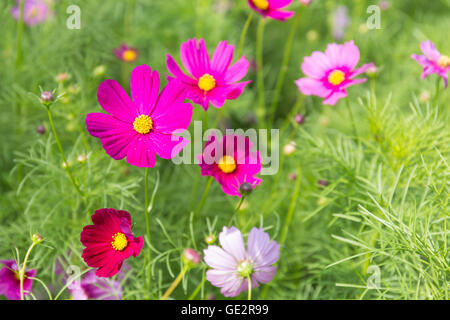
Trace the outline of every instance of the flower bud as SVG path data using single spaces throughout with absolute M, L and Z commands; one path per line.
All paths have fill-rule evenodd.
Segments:
M 52 92 L 48 91 L 43 91 L 40 98 L 42 103 L 43 104 L 47 106 L 51 104 L 54 100 L 54 96 Z
M 372 66 L 368 69 L 367 68 L 366 74 L 372 78 L 376 76 L 378 74 L 379 68 L 374 65 Z
M 43 239 L 41 235 L 37 233 L 35 234 L 33 234 L 31 239 L 33 243 L 38 244 L 39 244 L 43 242 Z
M 240 193 L 245 196 L 250 195 L 253 190 L 253 186 L 249 183 L 245 182 L 241 184 L 239 188 Z
M 423 91 L 422 91 L 419 97 L 419 101 L 423 103 L 427 102 L 428 100 L 429 102 L 430 97 L 431 97 L 429 92 L 425 90 Z
M 77 161 L 80 163 L 85 163 L 87 158 L 86 155 L 82 154 L 77 157 Z
M 209 235 L 205 237 L 205 242 L 210 245 L 214 244 L 216 240 L 216 236 L 214 235 Z
M 296 116 L 295 114 L 294 120 L 296 123 L 300 125 L 304 123 L 305 121 L 305 116 L 301 114 L 297 114 Z
M 41 135 L 45 134 L 46 130 L 45 126 L 41 125 L 39 125 L 36 130 L 37 133 Z
M 201 258 L 200 255 L 193 249 L 189 248 L 184 250 L 182 260 L 183 258 L 183 263 L 192 267 L 197 265 L 201 262 Z
M 70 80 L 70 75 L 67 73 L 59 73 L 55 78 L 57 82 L 62 84 L 66 82 L 69 78 Z
M 296 143 L 292 141 L 290 143 L 286 144 L 283 148 L 283 153 L 288 156 L 293 154 L 295 152 L 296 148 Z
M 318 179 L 318 184 L 323 187 L 327 187 L 328 185 L 328 181 L 326 180 L 320 179 L 319 181 Z
M 289 180 L 294 181 L 297 179 L 297 175 L 294 173 L 289 173 L 288 178 Z
M 101 77 L 105 75 L 106 71 L 106 67 L 104 65 L 100 65 L 96 67 L 93 72 L 93 76 L 96 77 Z

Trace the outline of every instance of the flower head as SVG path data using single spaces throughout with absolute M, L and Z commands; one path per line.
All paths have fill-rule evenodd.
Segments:
M 240 231 L 234 227 L 228 228 L 225 226 L 219 236 L 221 247 L 213 245 L 204 250 L 204 260 L 212 269 L 208 270 L 205 277 L 215 286 L 221 288 L 221 293 L 227 297 L 234 297 L 248 289 L 248 284 L 247 277 L 250 277 L 252 288 L 258 287 L 260 283 L 267 283 L 271 281 L 276 272 L 277 268 L 272 265 L 278 260 L 280 252 L 280 245 L 274 241 L 270 241 L 269 235 L 261 228 L 259 229 L 255 227 L 250 231 L 247 241 L 247 250 L 245 247 L 243 237 Z
M 224 136 L 222 139 L 218 139 L 216 135 L 214 134 L 209 137 L 209 141 L 205 145 L 203 154 L 199 156 L 201 171 L 202 176 L 213 176 L 221 186 L 223 191 L 229 195 L 241 197 L 240 186 L 244 183 L 248 183 L 253 187 L 263 181 L 255 176 L 261 171 L 261 161 L 259 151 L 251 151 L 253 145 L 247 137 L 233 134 Z
M 50 15 L 50 11 L 48 5 L 45 1 L 39 0 L 22 0 L 25 1 L 24 6 L 24 14 L 23 19 L 24 23 L 30 26 L 33 26 L 45 21 Z M 16 0 L 16 6 L 11 9 L 11 14 L 16 20 L 20 20 L 20 4 L 21 0 Z
M 125 211 L 113 209 L 98 209 L 92 216 L 93 225 L 84 226 L 80 239 L 85 248 L 81 256 L 89 266 L 98 269 L 95 274 L 100 277 L 111 277 L 118 273 L 122 266 L 124 260 L 132 256 L 137 257 L 141 250 L 143 245 L 143 238 L 139 237 L 135 238 L 131 231 L 131 218 L 129 213 Z
M 86 273 L 81 281 L 71 283 L 68 287 L 73 300 L 121 300 L 122 296 L 122 289 L 119 281 L 103 278 L 96 276 L 95 271 L 91 270 Z
M 118 48 L 114 49 L 113 51 L 117 58 L 125 62 L 131 63 L 132 62 L 136 61 L 138 57 L 138 50 L 135 48 L 129 47 L 129 46 L 125 44 L 120 44 L 122 45 Z
M 305 57 L 301 67 L 303 72 L 308 77 L 297 80 L 296 83 L 300 91 L 306 95 L 315 95 L 324 98 L 323 104 L 335 105 L 338 100 L 347 96 L 347 87 L 365 82 L 368 79 L 356 79 L 357 76 L 363 73 L 373 66 L 373 63 L 366 64 L 356 70 L 360 57 L 360 53 L 358 47 L 351 41 L 341 45 L 334 43 L 328 45 L 325 53 L 316 51 L 309 57 Z
M 129 164 L 140 167 L 154 167 L 156 158 L 155 153 L 163 159 L 170 159 L 178 153 L 190 142 L 174 134 L 185 130 L 189 126 L 192 115 L 192 105 L 184 103 L 185 95 L 185 90 L 178 81 L 171 81 L 159 95 L 160 82 L 158 73 L 145 65 L 135 67 L 132 73 L 130 85 L 132 100 L 115 80 L 106 80 L 99 87 L 97 95 L 99 104 L 110 114 L 96 113 L 87 114 L 86 121 L 87 129 L 92 136 L 99 138 L 107 154 L 117 160 L 126 158 Z
M 421 79 L 423 80 L 430 75 L 434 73 L 443 78 L 445 83 L 446 88 L 448 84 L 448 74 L 450 70 L 450 57 L 443 55 L 437 50 L 435 46 L 431 41 L 428 40 L 421 43 L 421 49 L 424 55 L 420 55 L 412 54 L 411 57 L 419 63 L 423 68 Z
M 3 267 L 0 270 L 0 295 L 5 295 L 6 298 L 10 300 L 20 300 L 20 287 L 19 268 L 15 260 L 0 260 L 0 266 L 2 263 Z M 33 279 L 29 279 L 36 276 L 36 270 L 32 270 L 26 270 L 23 285 L 24 295 L 29 294 L 32 290 Z
M 251 8 L 260 14 L 267 18 L 283 21 L 292 17 L 295 12 L 291 11 L 285 11 L 281 10 L 291 4 L 293 0 L 248 0 L 248 3 Z
M 250 81 L 243 82 L 239 82 L 246 74 L 249 67 L 249 63 L 243 55 L 236 63 L 230 66 L 233 58 L 234 46 L 228 45 L 226 41 L 220 41 L 211 59 L 208 54 L 203 38 L 198 41 L 194 38 L 189 40 L 181 45 L 181 59 L 184 66 L 187 71 L 187 75 L 183 72 L 171 56 L 167 54 L 167 67 L 171 75 L 168 76 L 169 81 L 176 79 L 180 80 L 183 85 L 187 90 L 187 97 L 207 110 L 210 102 L 215 108 L 221 108 L 224 104 L 226 100 L 233 100 L 238 98 L 242 93 L 245 87 Z

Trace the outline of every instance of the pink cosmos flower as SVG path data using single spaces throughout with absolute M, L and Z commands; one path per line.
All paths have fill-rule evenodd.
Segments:
M 198 156 L 202 176 L 213 176 L 221 186 L 223 191 L 228 195 L 241 197 L 240 186 L 244 183 L 249 183 L 253 188 L 257 185 L 259 185 L 262 180 L 254 176 L 261 172 L 261 161 L 259 151 L 252 152 L 253 145 L 247 137 L 233 134 L 224 136 L 222 139 L 218 139 L 214 133 L 209 138 L 205 146 L 203 154 Z
M 421 49 L 424 55 L 420 55 L 412 54 L 411 57 L 419 63 L 423 68 L 421 79 L 423 80 L 431 74 L 435 73 L 439 76 L 443 78 L 445 83 L 446 88 L 448 84 L 448 74 L 450 70 L 450 57 L 442 54 L 437 50 L 435 46 L 431 41 L 428 40 L 421 43 Z
M 20 300 L 20 288 L 19 269 L 17 264 L 15 260 L 0 260 L 0 264 L 3 264 L 4 268 L 0 269 L 0 295 L 4 295 L 9 300 Z M 26 270 L 23 288 L 25 296 L 31 292 L 32 288 L 33 280 L 29 278 L 35 277 L 36 273 L 36 270 Z
M 308 77 L 297 80 L 296 83 L 300 91 L 306 95 L 315 95 L 325 99 L 322 104 L 335 105 L 339 99 L 346 97 L 347 93 L 346 89 L 351 86 L 365 82 L 367 78 L 358 79 L 354 79 L 359 75 L 363 73 L 375 65 L 373 63 L 365 64 L 361 68 L 355 69 L 360 59 L 360 53 L 358 47 L 351 41 L 341 45 L 333 43 L 328 45 L 325 53 L 314 51 L 310 57 L 305 57 L 301 67 L 303 72 Z
M 117 58 L 125 62 L 133 62 L 137 60 L 138 56 L 138 50 L 135 48 L 129 47 L 129 46 L 125 44 L 120 44 L 122 45 L 118 48 L 114 49 L 113 51 Z
M 36 25 L 44 21 L 49 17 L 50 13 L 49 8 L 46 2 L 41 0 L 22 0 L 25 1 L 24 8 L 24 15 L 23 19 L 24 23 L 30 26 Z M 11 14 L 16 20 L 20 20 L 20 4 L 21 0 L 16 0 L 16 6 L 11 9 Z
M 283 21 L 292 17 L 295 12 L 291 11 L 287 11 L 279 10 L 290 5 L 293 0 L 248 0 L 248 3 L 251 8 L 265 17 Z
M 122 289 L 119 281 L 114 280 L 105 278 L 101 278 L 95 275 L 95 271 L 91 270 L 86 273 L 83 278 L 80 282 L 72 282 L 69 286 L 69 290 L 71 294 L 73 300 L 121 300 L 122 296 Z
M 107 80 L 99 86 L 97 97 L 99 104 L 110 114 L 96 113 L 87 114 L 86 121 L 87 129 L 92 136 L 99 138 L 107 154 L 117 160 L 126 158 L 129 164 L 140 167 L 153 167 L 155 163 L 155 153 L 163 159 L 170 159 L 178 153 L 190 142 L 174 134 L 185 130 L 189 126 L 192 115 L 192 105 L 184 103 L 185 95 L 185 88 L 177 81 L 171 81 L 158 96 L 160 84 L 158 73 L 146 65 L 135 67 L 132 73 L 130 85 L 132 100 L 115 80 Z
M 80 236 L 81 243 L 86 247 L 83 251 L 82 256 L 87 265 L 94 268 L 98 268 L 95 275 L 99 277 L 111 277 L 117 274 L 120 270 L 124 261 L 132 256 L 137 257 L 142 249 L 143 241 L 143 237 L 135 237 L 131 231 L 131 217 L 127 211 L 112 209 L 100 209 L 95 211 L 91 218 L 94 224 L 85 226 Z
M 222 247 L 212 245 L 204 250 L 204 260 L 209 267 L 213 268 L 206 272 L 206 278 L 214 286 L 221 288 L 221 293 L 226 297 L 234 297 L 248 289 L 248 277 L 250 277 L 252 288 L 258 287 L 260 282 L 264 284 L 270 282 L 276 273 L 277 267 L 271 266 L 279 259 L 280 249 L 280 245 L 274 241 L 270 241 L 269 235 L 261 228 L 259 229 L 255 227 L 250 231 L 247 242 L 247 250 L 246 250 L 241 232 L 235 227 L 228 228 L 224 227 L 222 232 L 219 235 L 219 240 Z
M 245 87 L 250 81 L 243 82 L 239 82 L 246 74 L 249 67 L 249 63 L 243 55 L 232 67 L 230 65 L 233 58 L 234 46 L 228 45 L 226 41 L 220 41 L 211 60 L 210 59 L 203 38 L 198 41 L 194 38 L 189 40 L 181 45 L 181 60 L 188 74 L 184 74 L 173 58 L 167 54 L 167 67 L 171 75 L 168 76 L 169 82 L 176 78 L 180 80 L 187 89 L 187 95 L 193 102 L 202 106 L 207 111 L 210 103 L 217 108 L 221 108 L 224 104 L 226 100 L 233 100 L 238 98 L 242 93 Z

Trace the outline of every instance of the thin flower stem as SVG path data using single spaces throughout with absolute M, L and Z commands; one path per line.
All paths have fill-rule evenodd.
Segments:
M 436 89 L 433 101 L 433 105 L 436 106 L 438 101 L 440 90 L 441 77 L 438 77 L 437 81 L 436 82 Z
M 349 101 L 350 100 L 346 99 L 346 104 L 350 118 L 354 133 L 356 139 L 357 137 L 358 139 L 358 133 L 356 127 L 356 126 L 354 118 Z
M 30 254 L 33 249 L 37 244 L 37 242 L 33 241 L 33 242 L 29 248 L 24 259 L 22 267 L 21 267 L 19 272 L 20 288 L 20 296 L 21 300 L 24 300 L 24 289 L 23 289 L 26 272 L 26 267 Z
M 249 301 L 252 300 L 252 287 L 250 274 L 248 277 L 247 275 L 248 283 L 248 299 Z
M 264 34 L 265 18 L 261 17 L 259 21 L 257 32 L 256 45 L 257 74 L 257 82 L 258 102 L 258 106 L 257 115 L 261 120 L 264 119 L 266 110 L 265 109 L 264 83 L 263 57 L 263 40 Z
M 297 199 L 300 193 L 300 189 L 302 177 L 302 174 L 300 166 L 298 166 L 297 171 L 297 180 L 295 184 L 294 192 L 292 196 L 291 203 L 290 203 L 288 212 L 286 215 L 286 219 L 284 222 L 283 230 L 281 232 L 280 241 L 280 245 L 283 245 L 286 240 L 287 235 L 289 230 L 289 226 L 291 225 L 292 218 L 294 214 L 296 203 L 297 205 Z
M 149 173 L 149 168 L 145 168 L 144 185 L 144 193 L 145 191 L 144 200 L 144 211 L 145 215 L 146 227 L 147 237 L 148 243 L 151 243 L 150 221 L 149 200 L 149 185 L 148 181 Z M 148 248 L 148 255 L 146 263 L 149 266 L 148 271 L 149 269 L 147 276 L 147 282 L 150 290 L 151 282 L 151 268 L 150 264 L 151 260 L 151 248 Z
M 71 182 L 75 189 L 79 194 L 80 196 L 84 198 L 84 195 L 79 186 L 76 182 L 71 172 L 63 149 L 58 135 L 57 134 L 54 124 L 53 119 L 51 112 L 50 107 L 47 107 L 49 121 L 59 150 L 61 156 L 63 161 L 64 167 L 65 170 Z
M 238 59 L 241 57 L 245 41 L 246 35 L 247 33 L 253 17 L 254 13 L 255 12 L 251 11 L 248 16 L 241 34 L 240 39 L 238 53 L 237 55 Z
M 206 281 L 205 273 L 203 271 L 203 276 L 202 280 L 193 292 L 189 297 L 188 300 L 194 300 L 198 294 L 202 289 L 203 286 Z
M 288 68 L 288 64 L 291 56 L 292 48 L 293 41 L 302 15 L 303 9 L 306 7 L 301 6 L 298 13 L 296 15 L 294 20 L 285 46 L 283 59 L 281 67 L 277 81 L 273 98 L 270 110 L 270 115 L 269 124 L 274 122 L 276 111 L 283 86 L 286 74 Z
M 236 214 L 239 210 L 243 203 L 245 199 L 245 195 L 243 196 L 242 196 L 238 204 L 235 209 L 231 218 L 228 225 L 230 226 L 228 227 L 231 227 L 234 217 L 235 219 Z
M 18 25 L 17 43 L 16 48 L 16 68 L 20 67 L 22 63 L 23 56 L 22 49 L 22 42 L 24 23 L 24 14 L 25 0 L 21 0 L 20 3 L 20 15 Z
M 181 281 L 186 273 L 188 271 L 189 267 L 188 265 L 185 265 L 179 274 L 161 298 L 160 300 L 166 300 L 175 289 Z
M 213 181 L 213 177 L 210 177 L 208 180 L 205 190 L 203 194 L 200 202 L 199 205 L 194 213 L 193 217 L 194 221 L 196 218 L 201 212 L 206 201 L 211 185 Z

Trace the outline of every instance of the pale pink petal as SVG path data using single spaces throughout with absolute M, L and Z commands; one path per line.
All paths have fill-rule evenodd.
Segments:
M 235 257 L 237 261 L 242 261 L 246 259 L 246 253 L 244 245 L 244 241 L 241 232 L 237 228 L 233 227 L 230 228 L 224 227 L 222 232 L 219 235 L 219 239 L 220 243 L 224 250 Z

